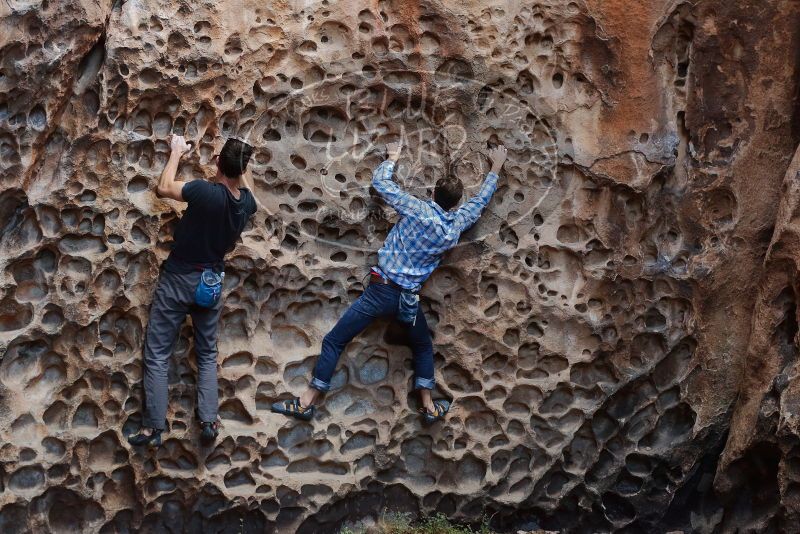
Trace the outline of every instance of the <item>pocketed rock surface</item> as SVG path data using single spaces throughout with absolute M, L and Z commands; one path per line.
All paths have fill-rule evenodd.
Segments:
M 246 531 L 251 532 L 328 532 L 387 510 L 445 514 L 457 521 L 479 521 L 485 514 L 500 531 L 663 532 L 798 531 L 800 504 L 800 385 L 797 366 L 797 271 L 800 267 L 800 157 L 791 162 L 800 137 L 798 86 L 800 4 L 790 1 L 549 0 L 542 2 L 340 2 L 7 0 L 0 5 L 0 532 Z M 181 205 L 153 194 L 174 131 L 196 144 L 179 169 L 180 180 L 213 178 L 211 157 L 229 135 L 245 137 L 256 147 L 249 173 L 262 207 L 229 257 L 219 347 L 221 437 L 215 447 L 198 445 L 191 324 L 184 324 L 170 368 L 170 430 L 158 451 L 133 451 L 125 439 L 140 423 L 143 339 L 152 292 Z M 454 399 L 447 422 L 423 428 L 412 388 L 411 355 L 396 324 L 378 321 L 346 349 L 323 408 L 312 423 L 286 421 L 268 412 L 271 402 L 303 390 L 323 336 L 361 291 L 364 277 L 395 217 L 369 188 L 371 171 L 382 159 L 385 144 L 402 136 L 407 143 L 396 180 L 422 198 L 445 172 L 456 172 L 473 192 L 487 169 L 486 146 L 503 143 L 510 149 L 499 190 L 483 217 L 423 287 L 422 305 L 435 336 L 437 395 Z

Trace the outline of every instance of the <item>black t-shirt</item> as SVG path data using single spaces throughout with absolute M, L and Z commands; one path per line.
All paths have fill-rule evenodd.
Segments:
M 173 272 L 190 272 L 199 268 L 222 267 L 225 254 L 232 250 L 244 229 L 249 218 L 257 209 L 255 200 L 251 192 L 245 188 L 240 188 L 240 198 L 237 200 L 224 185 L 203 180 L 193 180 L 182 187 L 182 195 L 188 206 L 175 228 L 173 249 L 166 262 L 166 269 Z

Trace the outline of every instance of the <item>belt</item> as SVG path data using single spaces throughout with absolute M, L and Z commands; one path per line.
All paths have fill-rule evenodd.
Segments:
M 398 289 L 402 291 L 405 290 L 403 287 L 390 280 L 387 278 L 385 278 L 373 270 L 371 270 L 370 275 L 371 283 L 374 282 L 380 283 Z

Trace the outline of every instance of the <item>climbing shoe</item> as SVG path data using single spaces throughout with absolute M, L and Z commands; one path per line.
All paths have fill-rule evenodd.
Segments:
M 138 446 L 159 447 L 162 442 L 162 430 L 153 429 L 152 433 L 148 435 L 145 434 L 141 431 L 137 434 L 128 437 L 128 442 L 133 446 Z
M 445 400 L 438 400 L 433 402 L 435 408 L 435 412 L 432 412 L 425 408 L 421 408 L 420 411 L 423 417 L 423 421 L 427 424 L 431 424 L 444 419 L 450 408 L 450 403 Z
M 214 422 L 201 422 L 201 431 L 200 438 L 201 444 L 208 446 L 214 443 L 219 433 L 219 427 L 218 423 Z
M 272 412 L 277 413 L 307 421 L 311 420 L 313 418 L 315 411 L 314 405 L 304 408 L 301 406 L 299 398 L 295 397 L 295 398 L 283 401 L 280 401 L 272 404 L 271 409 Z

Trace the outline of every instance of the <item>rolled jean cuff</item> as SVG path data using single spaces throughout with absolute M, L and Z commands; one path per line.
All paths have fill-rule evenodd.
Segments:
M 416 376 L 414 385 L 414 389 L 426 389 L 430 390 L 434 389 L 435 385 L 435 379 L 429 379 L 417 377 Z
M 320 380 L 316 377 L 312 377 L 312 379 L 309 386 L 322 392 L 326 392 L 330 390 L 331 384 Z

